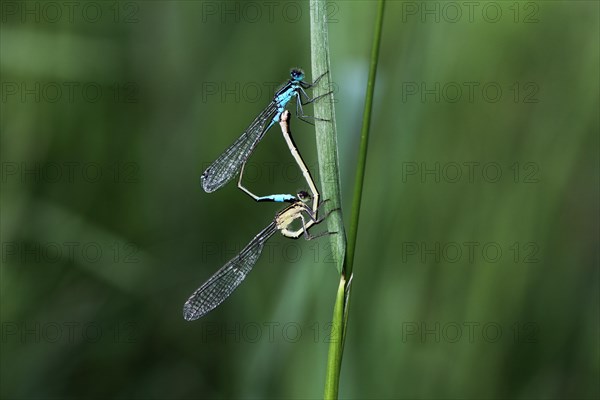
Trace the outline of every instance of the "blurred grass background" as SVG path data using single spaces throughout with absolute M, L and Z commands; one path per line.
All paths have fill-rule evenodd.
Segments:
M 1 53 L 2 260 L 1 281 L 1 397 L 6 399 L 87 398 L 319 398 L 323 390 L 328 328 L 337 282 L 326 239 L 313 242 L 274 239 L 246 282 L 227 302 L 200 322 L 185 323 L 180 310 L 188 295 L 268 223 L 280 206 L 253 203 L 231 184 L 210 196 L 201 190 L 198 176 L 265 106 L 291 66 L 310 66 L 307 2 L 77 2 L 75 9 L 59 2 L 2 2 Z M 343 398 L 552 398 L 599 398 L 599 280 L 598 259 L 599 5 L 595 1 L 477 2 L 472 15 L 463 3 L 390 1 L 387 5 L 355 271 L 354 288 L 340 393 Z M 375 8 L 371 1 L 338 1 L 328 6 L 345 213 L 350 203 Z M 304 186 L 275 128 L 253 156 L 248 183 L 257 193 L 292 192 Z M 316 169 L 313 127 L 294 120 L 292 128 L 306 161 Z

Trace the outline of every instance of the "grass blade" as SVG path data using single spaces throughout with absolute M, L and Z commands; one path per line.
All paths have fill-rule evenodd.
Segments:
M 324 399 L 337 399 L 342 359 L 349 312 L 349 303 L 361 203 L 364 180 L 376 74 L 382 31 L 385 0 L 379 0 L 366 94 L 360 144 L 354 190 L 349 239 L 346 243 L 341 212 L 332 214 L 328 221 L 328 230 L 340 233 L 331 236 L 332 252 L 341 276 L 333 312 L 331 338 L 328 356 L 324 394 Z M 329 120 L 328 122 L 317 121 L 316 126 L 317 147 L 320 173 L 324 198 L 332 201 L 333 208 L 341 207 L 335 114 L 333 102 L 320 101 L 315 104 L 315 115 Z M 310 0 L 311 28 L 311 47 L 313 76 L 319 76 L 330 69 L 327 23 L 324 0 Z M 331 73 L 325 77 L 327 85 L 317 95 L 324 93 L 330 87 Z
M 315 116 L 329 121 L 315 121 L 319 171 L 323 199 L 327 199 L 329 203 L 328 210 L 341 208 L 340 180 L 335 112 L 332 94 L 314 103 Z M 317 96 L 327 93 L 332 86 L 330 62 L 329 57 L 328 34 L 326 15 L 326 2 L 322 0 L 310 0 L 311 41 L 312 76 L 317 77 L 328 71 L 314 91 L 313 96 Z M 338 272 L 342 272 L 343 261 L 346 248 L 346 240 L 341 211 L 336 211 L 327 218 L 328 231 L 338 233 L 330 236 L 332 253 Z

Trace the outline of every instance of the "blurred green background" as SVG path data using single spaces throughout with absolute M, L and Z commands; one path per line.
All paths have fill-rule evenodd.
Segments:
M 231 184 L 214 194 L 205 194 L 199 186 L 199 174 L 250 124 L 294 65 L 310 70 L 309 14 L 307 2 L 214 2 L 210 1 L 88 2 L 2 2 L 1 54 L 2 260 L 1 283 L 1 397 L 6 399 L 89 398 L 187 399 L 198 398 L 317 398 L 322 395 L 330 318 L 338 280 L 327 239 L 293 241 L 276 235 L 244 284 L 222 306 L 201 320 L 188 324 L 181 316 L 184 300 L 270 221 L 280 205 L 254 203 Z M 552 398 L 599 398 L 599 279 L 598 260 L 599 6 L 597 1 L 389 2 L 386 11 L 360 228 L 351 309 L 340 393 L 343 398 Z M 335 91 L 344 217 L 349 215 L 376 2 L 372 1 L 337 1 L 328 4 L 332 75 Z M 292 192 L 304 186 L 276 128 L 272 129 L 250 161 L 247 185 L 259 194 Z M 313 126 L 293 120 L 294 136 L 310 167 L 317 172 Z

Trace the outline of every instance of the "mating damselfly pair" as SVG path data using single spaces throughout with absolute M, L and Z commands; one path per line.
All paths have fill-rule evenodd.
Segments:
M 222 267 L 190 296 L 183 308 L 183 315 L 186 320 L 191 321 L 200 318 L 221 304 L 241 283 L 252 269 L 260 256 L 267 240 L 278 231 L 285 237 L 296 239 L 302 236 L 308 240 L 334 232 L 325 232 L 315 235 L 309 234 L 309 229 L 324 220 L 331 212 L 327 213 L 323 218 L 318 218 L 318 211 L 321 205 L 320 196 L 311 174 L 303 160 L 291 136 L 290 123 L 290 112 L 284 108 L 292 99 L 296 99 L 296 114 L 301 120 L 318 119 L 304 114 L 302 106 L 313 102 L 332 92 L 312 98 L 304 91 L 315 86 L 326 73 L 320 76 L 312 83 L 304 82 L 304 73 L 299 69 L 293 69 L 290 74 L 292 78 L 278 90 L 270 103 L 255 119 L 239 138 L 208 167 L 201 177 L 202 187 L 207 192 L 213 192 L 225 185 L 239 172 L 238 187 L 256 201 L 286 202 L 291 204 L 277 213 L 273 221 L 256 235 L 241 252 Z M 300 191 L 295 195 L 287 194 L 275 194 L 264 196 L 257 196 L 242 185 L 244 167 L 251 154 L 269 129 L 278 121 L 281 128 L 282 134 L 291 153 L 303 174 L 311 193 Z M 293 229 L 291 225 L 298 222 L 302 223 L 298 229 Z

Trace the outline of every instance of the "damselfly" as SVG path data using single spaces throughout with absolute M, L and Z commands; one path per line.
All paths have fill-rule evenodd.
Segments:
M 252 269 L 260 256 L 267 240 L 279 230 L 283 236 L 296 239 L 303 235 L 308 240 L 330 233 L 326 232 L 312 236 L 308 231 L 311 226 L 318 224 L 329 215 L 329 213 L 322 219 L 316 219 L 316 211 L 307 205 L 311 197 L 307 192 L 299 192 L 296 201 L 277 214 L 272 222 L 254 237 L 246 247 L 235 257 L 228 262 L 192 294 L 183 306 L 183 317 L 188 321 L 195 320 L 203 316 L 221 304 L 241 283 Z M 302 226 L 296 230 L 291 229 L 292 222 L 301 220 Z
M 312 99 L 304 90 L 315 86 L 326 73 L 320 76 L 312 83 L 304 82 L 304 72 L 299 69 L 291 69 L 291 79 L 278 90 L 270 103 L 255 119 L 239 138 L 216 159 L 204 172 L 201 177 L 202 188 L 207 192 L 215 191 L 227 183 L 240 169 L 247 160 L 259 141 L 263 138 L 268 129 L 279 120 L 288 102 L 294 98 L 296 99 L 296 112 L 299 118 L 304 120 L 307 118 L 320 119 L 304 115 L 302 106 L 313 102 L 318 99 L 331 93 L 330 92 Z

